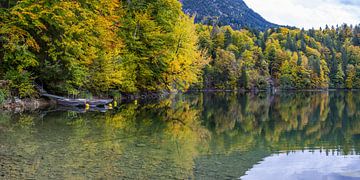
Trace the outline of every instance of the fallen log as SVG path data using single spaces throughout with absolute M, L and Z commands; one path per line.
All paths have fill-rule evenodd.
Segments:
M 41 94 L 41 96 L 46 97 L 47 97 L 54 100 L 59 104 L 65 106 L 85 106 L 87 105 L 91 107 L 95 107 L 108 105 L 108 104 L 113 102 L 113 100 L 111 99 L 75 99 L 58 96 L 49 94 Z

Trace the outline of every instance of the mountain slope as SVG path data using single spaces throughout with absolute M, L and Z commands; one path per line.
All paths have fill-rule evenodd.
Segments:
M 218 18 L 218 23 L 221 25 L 230 25 L 233 29 L 238 29 L 246 27 L 252 28 L 260 30 L 264 30 L 273 27 L 278 27 L 278 25 L 271 23 L 267 21 L 262 17 L 247 6 L 243 0 L 180 0 L 183 5 L 183 11 L 186 13 L 191 15 L 196 14 L 195 21 L 205 23 L 203 24 L 209 23 L 209 20 L 214 20 Z

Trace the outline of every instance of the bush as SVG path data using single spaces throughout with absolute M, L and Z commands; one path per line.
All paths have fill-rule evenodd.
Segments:
M 7 93 L 6 90 L 2 89 L 0 89 L 0 104 L 3 104 L 5 101 L 7 97 Z
M 0 90 L 0 104 L 1 104 L 5 101 L 5 97 L 4 93 Z
M 114 100 L 121 101 L 121 93 L 118 91 L 112 90 L 110 93 L 110 94 Z
M 9 88 L 16 91 L 16 95 L 20 96 L 21 98 L 28 97 L 33 97 L 36 95 L 36 91 L 32 82 L 31 74 L 25 71 L 21 73 L 20 73 L 17 71 L 11 70 L 7 72 L 5 76 L 6 79 L 9 80 Z
M 256 86 L 257 88 L 263 90 L 267 89 L 269 88 L 269 84 L 266 79 L 265 77 L 261 76 L 257 79 Z
M 284 76 L 283 74 L 280 78 L 280 85 L 282 89 L 293 89 L 294 87 L 293 80 L 292 82 L 292 77 L 290 75 L 286 74 Z

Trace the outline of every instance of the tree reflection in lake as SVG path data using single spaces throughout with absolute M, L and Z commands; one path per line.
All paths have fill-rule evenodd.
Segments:
M 307 149 L 318 149 L 325 153 L 349 154 L 360 155 L 360 92 L 285 92 L 272 96 L 262 93 L 258 95 L 244 95 L 233 93 L 178 94 L 156 102 L 122 104 L 117 110 L 100 113 L 93 112 L 82 114 L 72 112 L 30 113 L 18 114 L 2 113 L 0 120 L 0 164 L 0 176 L 7 178 L 116 178 L 154 178 L 158 179 L 217 178 L 236 178 L 241 176 L 257 162 L 275 152 L 284 151 L 288 152 Z
M 217 134 L 216 138 L 223 138 L 220 142 L 229 142 L 228 146 L 234 146 L 236 141 L 246 148 L 250 148 L 249 144 L 254 144 L 258 143 L 265 144 L 268 148 L 282 150 L 286 149 L 293 150 L 313 147 L 336 148 L 340 145 L 344 154 L 346 154 L 354 148 L 359 151 L 357 134 L 360 134 L 360 99 L 352 98 L 360 93 L 331 92 L 298 92 L 277 95 L 270 97 L 265 95 L 251 96 L 246 96 L 230 94 L 211 94 L 204 97 L 204 108 L 202 120 L 207 127 Z M 215 148 L 219 148 L 219 142 L 217 142 Z

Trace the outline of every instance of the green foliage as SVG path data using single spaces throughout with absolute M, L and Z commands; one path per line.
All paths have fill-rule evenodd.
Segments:
M 344 86 L 344 79 L 345 75 L 342 69 L 342 65 L 340 63 L 337 68 L 337 70 L 334 78 L 333 79 L 333 84 L 334 82 L 333 86 L 337 88 L 343 88 Z
M 181 4 L 175 0 L 160 0 L 149 2 L 142 0 L 128 2 L 120 2 L 116 0 L 50 1 L 40 0 L 42 1 L 22 0 L 16 4 L 6 5 L 1 10 L 0 34 L 1 44 L 0 56 L 1 64 L 0 78 L 5 78 L 12 81 L 11 87 L 18 91 L 22 97 L 34 95 L 33 82 L 41 82 L 47 90 L 60 94 L 71 95 L 80 95 L 86 92 L 96 95 L 103 95 L 112 90 L 118 90 L 124 93 L 136 93 L 140 91 L 185 90 L 200 79 L 202 69 L 206 62 L 197 46 L 197 36 L 193 19 L 184 14 L 181 10 Z
M 296 29 L 292 30 L 285 28 L 271 29 L 259 34 L 244 30 L 234 31 L 229 26 L 222 27 L 198 25 L 199 43 L 201 47 L 207 50 L 212 58 L 211 65 L 211 70 L 207 69 L 204 74 L 206 80 L 205 87 L 218 89 L 225 87 L 218 84 L 232 84 L 234 75 L 233 74 L 237 74 L 237 83 L 234 89 L 240 88 L 251 89 L 255 88 L 262 89 L 267 89 L 267 84 L 271 81 L 276 86 L 285 89 L 302 89 L 325 88 L 359 88 L 360 82 L 360 53 L 360 47 L 353 44 L 351 40 L 357 36 L 357 26 L 352 29 L 345 25 L 336 29 L 314 30 L 313 29 L 308 31 Z M 230 68 L 227 58 L 222 55 L 232 52 L 236 58 L 231 60 L 238 63 L 238 68 L 231 74 L 225 72 L 220 68 L 213 68 L 216 67 L 225 66 Z
M 185 15 L 181 10 L 181 4 L 175 0 L 157 0 L 152 2 L 140 1 L 136 1 L 126 5 L 126 11 L 125 16 L 122 20 L 122 25 L 120 34 L 125 43 L 124 63 L 129 64 L 127 73 L 132 74 L 129 91 L 131 92 L 144 91 L 175 90 L 185 90 L 189 88 L 190 84 L 197 82 L 201 73 L 201 70 L 205 62 L 197 48 L 197 36 L 193 22 L 193 19 Z
M 248 75 L 246 71 L 246 67 L 244 66 L 243 66 L 239 80 L 239 86 L 247 89 L 249 86 L 249 82 L 248 78 L 249 79 Z
M 6 96 L 5 90 L 4 89 L 0 89 L 0 106 L 3 102 L 4 104 L 4 100 L 5 101 L 7 97 Z
M 6 72 L 5 77 L 8 81 L 9 79 L 9 88 L 17 90 L 15 94 L 13 95 L 18 95 L 23 98 L 26 97 L 32 97 L 36 95 L 37 94 L 32 83 L 33 82 L 31 76 L 32 75 L 28 72 L 24 71 L 20 73 L 17 71 L 13 70 Z
M 114 90 L 110 92 L 110 96 L 116 101 L 121 101 L 121 93 L 118 91 Z
M 121 70 L 117 68 L 117 64 L 121 42 L 117 37 L 115 24 L 118 19 L 119 4 L 115 1 L 105 0 L 100 3 L 94 3 L 91 1 L 83 1 L 79 2 L 69 1 L 39 1 L 35 2 L 28 0 L 22 0 L 10 9 L 4 18 L 3 25 L 0 30 L 0 34 L 3 41 L 2 48 L 1 58 L 5 62 L 2 68 L 6 72 L 10 71 L 12 75 L 21 74 L 25 71 L 31 72 L 37 77 L 32 79 L 46 84 L 47 88 L 54 91 L 70 94 L 76 94 L 82 89 L 88 89 L 98 94 L 118 85 L 119 76 L 121 77 Z M 13 82 L 13 87 L 30 89 L 30 85 L 24 85 L 23 81 L 18 80 Z M 20 93 L 24 91 L 22 89 L 18 89 Z M 21 97 L 26 94 L 20 94 Z M 101 14 L 98 10 L 102 10 Z M 18 82 L 22 84 L 15 84 Z
M 354 79 L 356 74 L 356 70 L 354 66 L 352 65 L 348 65 L 347 68 L 346 73 L 347 73 L 346 77 L 345 86 L 347 89 L 352 89 L 354 86 Z
M 143 0 L 121 1 L 114 0 L 46 1 L 22 0 L 18 1 L 0 1 L 0 79 L 8 80 L 12 96 L 33 97 L 37 95 L 33 84 L 41 84 L 50 92 L 63 95 L 92 96 L 110 96 L 109 92 L 136 93 L 154 91 L 185 91 L 191 87 L 211 89 L 267 89 L 270 84 L 287 89 L 326 88 L 360 88 L 360 68 L 359 25 L 355 27 L 344 25 L 335 28 L 320 30 L 305 30 L 281 28 L 266 30 L 262 32 L 244 29 L 234 30 L 229 26 L 218 27 L 216 22 L 201 24 L 194 24 L 194 19 L 182 12 L 181 3 L 176 0 L 161 0 L 147 1 Z

